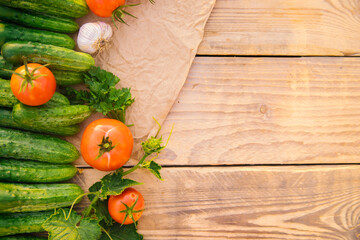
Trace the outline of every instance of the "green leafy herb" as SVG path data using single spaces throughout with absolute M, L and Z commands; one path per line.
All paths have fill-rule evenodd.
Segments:
M 142 235 L 138 233 L 137 232 L 135 224 L 125 225 L 121 226 L 120 224 L 116 223 L 108 229 L 108 233 L 110 237 L 114 240 L 143 240 L 143 235 Z M 104 233 L 101 236 L 100 240 L 109 240 L 108 234 Z
M 80 90 L 76 90 L 72 88 L 66 88 L 65 94 L 71 99 L 73 103 L 79 103 L 88 104 L 92 110 L 99 112 L 108 117 L 114 119 L 116 119 L 125 123 L 125 116 L 126 110 L 134 101 L 131 95 L 130 88 L 126 88 L 118 89 L 114 86 L 121 80 L 112 73 L 102 69 L 98 67 L 91 67 L 90 69 L 84 76 L 85 85 L 88 87 L 89 91 Z
M 43 228 L 49 232 L 49 240 L 61 240 L 65 239 L 72 240 L 72 239 L 81 240 L 99 239 L 101 235 L 101 229 L 97 221 L 93 219 L 87 218 L 83 218 L 76 213 L 72 211 L 68 219 L 69 211 L 68 209 L 59 209 L 46 221 L 43 224 Z
M 122 171 L 117 171 L 115 172 L 107 175 L 102 178 L 101 181 L 100 198 L 103 199 L 107 199 L 107 196 L 112 195 L 118 195 L 122 193 L 126 188 L 136 185 L 141 185 L 142 183 L 137 182 L 130 179 L 123 179 Z

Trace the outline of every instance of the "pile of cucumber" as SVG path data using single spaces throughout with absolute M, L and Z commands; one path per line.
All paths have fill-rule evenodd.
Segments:
M 0 211 L 0 239 L 44 239 L 38 237 L 18 235 L 17 234 L 39 232 L 43 231 L 42 224 L 50 215 L 54 213 L 53 209 L 70 206 L 83 191 L 78 185 L 70 183 L 58 183 L 72 179 L 78 171 L 71 163 L 77 159 L 80 155 L 75 146 L 59 137 L 75 135 L 80 131 L 79 124 L 91 115 L 91 111 L 87 105 L 71 105 L 68 99 L 57 91 L 49 102 L 39 107 L 32 107 L 21 104 L 12 93 L 10 86 L 11 73 L 5 70 L 13 70 L 17 67 L 23 65 L 23 57 L 26 57 L 28 62 L 43 64 L 48 64 L 56 79 L 57 85 L 64 86 L 82 83 L 84 72 L 94 65 L 94 59 L 89 55 L 85 53 L 74 51 L 75 41 L 66 33 L 75 33 L 79 28 L 78 24 L 72 19 L 81 17 L 89 13 L 85 0 L 0 0 L 0 45 L 1 49 L 0 64 Z

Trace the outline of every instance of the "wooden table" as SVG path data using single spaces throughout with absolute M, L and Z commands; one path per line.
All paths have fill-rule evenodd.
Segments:
M 360 141 L 360 59 L 356 57 L 360 52 L 360 0 L 218 0 L 208 22 L 204 38 L 187 80 L 163 127 L 163 136 L 167 137 L 174 122 L 175 128 L 168 147 L 157 161 L 165 167 L 162 171 L 165 182 L 159 181 L 147 171 L 136 172 L 132 177 L 146 184 L 138 187 L 146 199 L 146 209 L 139 225 L 140 232 L 149 240 L 234 239 L 357 239 L 360 232 Z M 86 188 L 99 179 L 102 173 L 87 167 L 75 180 Z

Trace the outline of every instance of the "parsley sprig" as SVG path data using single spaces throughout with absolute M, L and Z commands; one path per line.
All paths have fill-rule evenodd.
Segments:
M 102 69 L 99 67 L 91 67 L 89 71 L 84 74 L 84 80 L 85 84 L 89 90 L 76 90 L 70 87 L 66 88 L 66 94 L 72 102 L 86 104 L 88 104 L 92 110 L 96 111 L 110 118 L 119 120 L 125 124 L 126 110 L 134 101 L 131 95 L 130 88 L 117 89 L 115 85 L 121 81 L 117 76 L 112 73 Z

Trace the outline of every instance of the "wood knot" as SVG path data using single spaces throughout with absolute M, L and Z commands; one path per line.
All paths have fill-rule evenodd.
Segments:
M 268 109 L 269 108 L 265 105 L 261 105 L 260 109 L 260 113 L 265 114 L 267 113 Z

